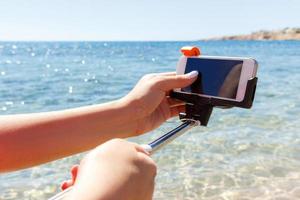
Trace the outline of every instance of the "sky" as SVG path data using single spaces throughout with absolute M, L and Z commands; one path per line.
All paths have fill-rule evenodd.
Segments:
M 209 38 L 219 36 L 237 34 L 244 34 L 263 29 L 272 30 L 288 27 L 300 27 L 300 0 L 188 0 L 190 1 L 179 0 L 78 0 L 0 0 L 0 41 L 70 41 L 78 40 L 99 41 L 148 41 L 171 40 L 195 40 Z

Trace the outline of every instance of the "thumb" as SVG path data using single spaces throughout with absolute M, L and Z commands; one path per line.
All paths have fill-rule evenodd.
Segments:
M 196 80 L 198 75 L 198 71 L 193 71 L 187 74 L 180 75 L 164 76 L 159 82 L 159 86 L 161 90 L 165 91 L 169 91 L 175 88 L 181 88 L 186 87 L 190 85 Z

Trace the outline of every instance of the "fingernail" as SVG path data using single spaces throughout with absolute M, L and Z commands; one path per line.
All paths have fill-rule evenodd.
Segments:
M 197 77 L 198 75 L 198 71 L 191 71 L 193 72 L 189 72 L 189 73 L 185 75 L 189 76 L 187 77 L 191 79 Z

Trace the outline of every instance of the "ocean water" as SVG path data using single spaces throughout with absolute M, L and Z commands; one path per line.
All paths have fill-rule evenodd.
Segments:
M 179 55 L 179 48 L 185 45 L 196 45 L 201 47 L 203 54 L 212 55 L 241 56 L 249 56 L 258 60 L 259 64 L 257 93 L 253 108 L 249 110 L 236 108 L 228 110 L 215 109 L 208 127 L 198 127 L 182 136 L 153 156 L 158 165 L 158 170 L 154 199 L 212 199 L 216 200 L 241 199 L 296 199 L 300 197 L 300 42 L 292 41 L 277 42 L 273 41 L 252 42 L 248 41 L 202 41 L 198 42 L 34 42 L 0 42 L 0 115 L 49 111 L 105 102 L 119 98 L 128 93 L 142 75 L 154 72 L 174 71 Z M 28 169 L 0 175 L 0 199 L 46 199 L 59 191 L 59 184 L 69 177 L 69 170 L 72 165 L 78 163 L 85 153 Z M 178 119 L 172 119 L 151 133 L 129 140 L 141 143 L 147 143 L 180 123 Z

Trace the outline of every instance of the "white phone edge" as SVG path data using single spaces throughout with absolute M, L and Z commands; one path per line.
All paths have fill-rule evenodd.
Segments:
M 256 77 L 257 71 L 258 66 L 256 60 L 252 59 L 253 58 L 241 57 L 235 57 L 215 56 L 206 56 L 203 55 L 199 56 L 193 56 L 191 57 L 181 56 L 177 64 L 176 71 L 177 75 L 184 74 L 187 61 L 188 58 L 208 59 L 227 60 L 234 60 L 243 61 L 243 64 L 237 92 L 237 96 L 235 100 L 227 98 L 221 97 L 216 96 L 204 95 L 199 94 L 199 96 L 208 97 L 213 97 L 215 98 L 228 100 L 235 101 L 242 101 L 244 98 L 248 80 L 252 79 L 252 78 Z M 182 89 L 178 88 L 177 88 L 173 90 L 175 91 L 179 91 Z

